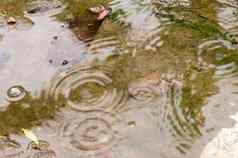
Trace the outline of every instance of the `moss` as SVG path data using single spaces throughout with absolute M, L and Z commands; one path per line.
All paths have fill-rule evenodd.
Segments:
M 189 121 L 192 119 L 196 125 L 197 126 L 199 126 L 203 124 L 205 120 L 203 116 L 202 115 L 202 108 L 205 104 L 207 98 L 212 95 L 216 93 L 218 89 L 215 85 L 215 81 L 213 77 L 214 73 L 214 70 L 209 70 L 202 72 L 195 72 L 191 69 L 190 71 L 187 75 L 184 82 L 184 86 L 182 90 L 182 100 L 180 104 L 181 109 L 183 110 L 183 115 L 187 118 L 185 119 Z M 197 76 L 195 78 L 191 79 L 192 74 Z
M 87 98 L 95 97 L 97 98 L 103 95 L 106 89 L 106 87 L 100 85 L 95 83 L 86 83 L 88 84 L 84 84 L 82 88 L 82 86 L 76 87 L 78 88 L 72 91 L 71 92 L 69 98 L 70 99 L 77 102 L 82 100 L 82 101 L 86 98 L 87 101 Z M 84 92 L 88 92 L 88 94 L 83 94 Z
M 199 39 L 206 38 L 210 38 L 219 37 L 223 36 L 223 34 L 219 28 L 218 27 L 218 26 L 205 20 L 199 20 L 194 22 L 190 21 L 176 20 L 175 27 L 185 27 L 186 29 L 190 29 L 192 30 L 192 34 L 194 38 L 201 38 Z
M 218 66 L 220 65 L 224 65 L 227 64 L 232 63 L 232 62 L 238 66 L 238 51 L 236 50 L 232 50 L 228 49 L 225 47 L 220 47 L 222 48 L 218 48 L 214 50 L 209 50 L 209 49 L 204 52 L 203 52 L 202 56 L 204 60 L 208 63 L 214 64 Z
M 0 113 L 0 135 L 7 135 L 11 133 L 21 133 L 21 128 L 29 129 L 31 128 L 39 125 L 46 120 L 53 119 L 58 111 L 59 111 L 59 108 L 64 107 L 65 103 L 64 99 L 60 99 L 56 100 L 52 98 L 46 98 L 48 99 L 40 98 L 34 98 L 28 94 L 24 99 L 18 102 L 14 102 L 10 103 L 5 111 L 1 112 Z

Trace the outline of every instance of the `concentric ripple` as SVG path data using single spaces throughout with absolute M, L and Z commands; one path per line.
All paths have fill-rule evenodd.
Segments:
M 53 96 L 56 100 L 61 98 L 62 95 L 66 101 L 66 104 L 75 110 L 84 111 L 97 109 L 101 109 L 113 111 L 120 111 L 126 103 L 127 97 L 127 92 L 122 88 L 116 88 L 114 82 L 111 77 L 112 73 L 110 68 L 102 66 L 98 67 L 94 67 L 80 66 L 77 65 L 65 71 L 58 74 L 54 77 L 50 86 L 48 90 L 48 96 Z
M 237 41 L 238 41 L 238 10 L 237 12 L 238 5 L 237 1 L 233 0 L 229 1 L 230 0 L 219 0 L 220 3 L 223 4 L 222 7 L 218 8 L 218 16 L 217 14 L 218 19 L 218 23 L 226 30 L 229 37 Z
M 131 97 L 130 102 L 131 105 L 132 103 L 132 108 L 143 106 L 147 106 L 150 104 L 155 104 L 157 105 L 160 99 L 161 95 L 161 88 L 159 84 L 160 83 L 154 84 L 152 84 L 145 80 L 141 83 L 136 83 L 129 85 L 129 89 L 128 89 L 130 97 Z
M 130 23 L 134 21 L 135 21 L 135 19 L 143 15 L 147 17 L 152 15 L 155 10 L 156 12 L 157 8 L 153 5 L 152 0 L 131 0 L 127 1 L 119 0 L 115 0 L 110 3 L 110 7 L 113 9 L 113 13 L 120 13 L 115 20 L 124 23 Z
M 156 14 L 160 12 L 158 8 L 155 4 L 155 1 L 151 0 L 141 0 L 143 1 L 135 0 L 124 1 L 122 0 L 118 0 L 111 2 L 111 4 L 110 4 L 113 9 L 113 14 L 117 15 L 115 21 L 122 23 L 127 26 L 128 25 L 129 27 L 127 43 L 129 47 L 135 48 L 134 55 L 138 52 L 137 50 L 157 51 L 159 47 L 163 46 L 163 41 L 161 37 L 166 30 L 167 26 L 171 24 L 171 22 L 169 18 L 165 17 L 157 17 L 159 16 Z
M 150 102 L 155 96 L 155 95 L 152 90 L 153 89 L 151 89 L 148 87 L 141 87 L 139 88 L 140 87 L 136 88 L 132 90 L 131 90 L 130 94 L 132 94 L 135 99 L 139 101 L 146 102 Z
M 113 51 L 117 48 L 118 48 L 121 42 L 120 42 L 116 36 L 110 36 L 108 37 L 96 39 L 91 42 L 88 43 L 88 53 L 92 54 L 101 53 L 109 53 Z
M 169 23 L 165 24 L 161 25 L 163 26 L 159 26 L 150 31 L 151 32 L 147 34 L 144 42 L 142 43 L 144 43 L 144 47 L 146 50 L 150 50 L 155 51 L 160 47 L 162 46 L 164 42 L 162 41 L 161 36 L 164 30 L 165 30 L 165 26 L 169 24 Z
M 217 77 L 221 77 L 229 75 L 233 75 L 237 72 L 238 66 L 237 60 L 238 54 L 237 46 L 232 44 L 231 42 L 224 40 L 212 40 L 204 42 L 200 46 L 199 44 L 198 51 L 199 61 L 202 65 L 206 65 L 206 63 L 209 63 L 211 67 L 215 67 L 215 74 Z
M 0 157 L 3 158 L 19 158 L 23 155 L 23 151 L 20 151 L 21 145 L 17 142 L 7 137 L 0 137 Z
M 182 89 L 182 84 L 178 83 L 175 83 L 171 84 L 171 82 L 166 81 L 162 81 L 161 86 L 162 90 L 161 91 L 161 101 L 158 103 L 156 115 L 158 118 L 158 128 L 160 129 L 160 133 L 163 137 L 164 134 L 173 144 L 172 146 L 176 148 L 180 153 L 184 154 L 191 148 L 197 137 L 199 137 L 201 133 L 200 132 L 199 125 L 197 125 L 197 115 L 192 115 L 193 111 L 192 106 L 191 104 L 191 107 L 181 107 L 184 105 L 181 105 L 183 92 Z
M 120 135 L 124 127 L 122 122 L 115 114 L 98 110 L 92 110 L 84 113 L 80 116 L 71 120 L 64 124 L 60 134 L 62 139 L 62 141 L 66 142 L 67 146 L 71 149 L 72 149 L 82 155 L 96 155 L 106 151 L 110 149 L 115 145 L 117 144 L 120 139 L 119 133 Z

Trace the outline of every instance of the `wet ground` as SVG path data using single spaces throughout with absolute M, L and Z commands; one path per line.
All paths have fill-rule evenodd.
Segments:
M 6 1 L 0 2 L 0 157 L 7 158 L 145 158 L 237 158 L 238 134 L 238 29 L 238 2 L 234 0 L 135 0 L 91 0 L 87 2 L 72 0 L 61 2 L 51 0 L 35 1 Z M 113 10 L 103 22 L 98 22 L 85 10 L 91 5 L 102 3 Z M 8 24 L 9 17 L 14 17 L 16 23 Z

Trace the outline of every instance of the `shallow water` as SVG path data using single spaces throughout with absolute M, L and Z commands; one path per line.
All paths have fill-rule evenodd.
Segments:
M 89 158 L 178 158 L 234 158 L 238 156 L 237 150 L 238 74 L 238 47 L 237 43 L 238 23 L 238 2 L 230 0 L 204 1 L 182 0 L 161 1 L 143 0 L 113 0 L 108 4 L 112 9 L 112 13 L 102 24 L 93 40 L 87 41 L 81 41 L 77 38 L 77 34 L 68 28 L 68 24 L 56 20 L 55 15 L 61 12 L 65 8 L 59 5 L 50 7 L 43 6 L 38 13 L 26 14 L 24 18 L 17 19 L 17 24 L 12 26 L 8 25 L 5 19 L 0 17 L 0 144 L 0 157 L 7 158 L 34 158 L 38 157 L 53 158 Z

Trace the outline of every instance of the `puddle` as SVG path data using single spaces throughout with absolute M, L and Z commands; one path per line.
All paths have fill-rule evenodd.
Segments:
M 69 6 L 78 2 L 69 2 L 67 7 L 57 1 L 32 1 L 26 5 L 26 11 L 21 10 L 22 15 L 15 16 L 17 24 L 11 25 L 7 24 L 7 14 L 0 17 L 0 146 L 0 157 L 6 158 L 13 157 L 32 157 L 61 158 L 65 157 L 74 158 L 78 157 L 87 158 L 132 158 L 136 157 L 145 158 L 192 158 L 237 157 L 237 125 L 236 121 L 238 84 L 237 75 L 238 69 L 237 24 L 237 1 L 219 0 L 210 2 L 183 0 L 154 1 L 150 0 L 112 0 L 106 4 L 113 10 L 108 16 L 94 31 L 93 38 L 87 41 L 79 39 L 80 27 L 88 29 L 87 23 L 78 26 L 77 22 L 72 29 L 69 23 L 82 12 L 74 12 L 78 6 Z M 57 18 L 64 15 L 72 15 L 61 22 Z M 85 2 L 81 9 L 87 5 L 94 2 Z M 0 12 L 3 10 L 0 5 Z

